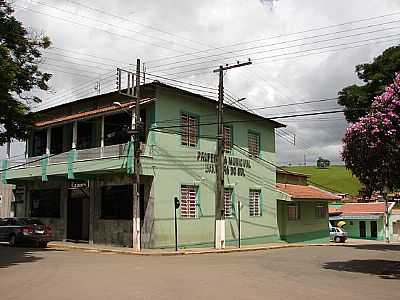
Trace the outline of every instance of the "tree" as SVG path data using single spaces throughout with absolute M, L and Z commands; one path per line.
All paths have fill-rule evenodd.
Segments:
M 367 196 L 370 196 L 373 191 L 383 191 L 385 186 L 392 190 L 400 185 L 400 74 L 397 74 L 393 83 L 386 87 L 384 92 L 380 95 L 375 97 L 372 103 L 370 112 L 366 116 L 362 117 L 356 122 L 348 127 L 344 139 L 344 144 L 342 156 L 347 168 L 353 172 L 365 186 Z
M 394 74 L 400 70 L 400 46 L 396 46 L 387 49 L 380 55 L 374 59 L 372 63 L 361 64 L 356 66 L 355 70 L 358 78 L 364 82 L 364 85 L 358 85 L 354 84 L 344 88 L 338 93 L 339 97 L 338 103 L 346 108 L 345 115 L 347 121 L 354 123 L 361 117 L 366 115 L 374 98 L 375 97 L 383 92 L 386 86 L 393 81 Z
M 32 103 L 38 103 L 42 101 L 36 96 L 32 96 L 30 92 L 34 89 L 47 90 L 48 88 L 47 82 L 51 79 L 51 74 L 45 73 L 40 71 L 38 66 L 41 56 L 41 50 L 50 46 L 50 41 L 48 37 L 30 32 L 23 27 L 22 23 L 15 19 L 12 15 L 14 11 L 8 2 L 0 0 L 0 129 L 0 146 L 12 139 L 22 140 L 26 137 L 28 128 L 32 125 L 32 119 L 29 106 Z

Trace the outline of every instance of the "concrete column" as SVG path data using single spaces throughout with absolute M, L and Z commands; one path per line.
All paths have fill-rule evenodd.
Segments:
M 97 183 L 96 185 L 97 181 L 96 179 L 91 179 L 89 182 L 89 197 L 90 195 L 89 202 L 89 244 L 92 245 L 94 244 L 94 232 L 95 212 L 95 202 Z
M 11 157 L 11 143 L 10 138 L 7 142 L 7 158 L 10 159 Z
M 28 137 L 25 141 L 25 159 L 28 159 L 29 153 L 29 139 Z
M 100 139 L 101 155 L 101 157 L 103 157 L 104 147 L 104 116 L 101 116 L 101 122 Z
M 72 140 L 72 149 L 76 149 L 77 145 L 77 121 L 74 121 L 73 123 Z
M 63 220 L 64 228 L 64 230 L 62 236 L 63 241 L 65 241 L 67 238 L 68 218 L 68 211 L 69 191 L 69 183 L 68 181 L 64 183 L 64 189 L 65 190 L 61 191 L 61 220 Z
M 30 197 L 31 189 L 28 185 L 25 185 L 25 195 L 24 204 L 25 212 L 24 216 L 26 217 L 30 217 L 30 211 L 31 201 Z
M 48 127 L 47 129 L 46 144 L 46 154 L 49 155 L 50 155 L 51 139 L 51 127 Z

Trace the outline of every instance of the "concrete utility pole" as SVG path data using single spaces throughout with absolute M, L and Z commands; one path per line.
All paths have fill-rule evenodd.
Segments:
M 388 200 L 387 195 L 389 191 L 387 185 L 384 186 L 383 195 L 385 207 L 384 218 L 384 227 L 385 239 L 387 243 L 390 243 L 389 228 L 389 219 L 388 204 Z
M 252 64 L 249 58 L 249 61 L 244 63 L 238 63 L 232 66 L 226 65 L 225 67 L 221 66 L 212 72 L 219 73 L 219 94 L 218 99 L 217 122 L 218 123 L 217 130 L 217 140 L 216 163 L 216 183 L 215 206 L 215 248 L 220 249 L 225 248 L 225 223 L 224 200 L 224 133 L 223 112 L 224 90 L 224 85 L 223 81 L 224 75 L 223 71 Z
M 120 94 L 127 96 L 131 98 L 135 99 L 135 105 L 129 106 L 129 109 L 132 109 L 131 115 L 132 117 L 131 132 L 130 130 L 131 138 L 131 142 L 133 143 L 134 161 L 134 167 L 132 180 L 133 186 L 132 196 L 133 202 L 132 208 L 133 212 L 132 221 L 132 246 L 135 251 L 140 252 L 141 250 L 141 231 L 140 208 L 140 182 L 141 164 L 140 160 L 141 154 L 141 144 L 140 140 L 142 129 L 140 117 L 140 106 L 141 92 L 140 83 L 141 64 L 140 59 L 137 59 L 136 74 L 130 71 L 117 68 L 117 88 Z M 126 90 L 122 83 L 123 78 L 122 73 L 126 74 L 126 79 L 127 81 Z M 118 102 L 114 103 L 122 107 L 122 105 Z
M 140 208 L 140 172 L 141 168 L 140 157 L 141 153 L 140 140 L 141 125 L 140 114 L 140 101 L 141 97 L 140 84 L 140 59 L 137 59 L 136 72 L 136 98 L 135 105 L 132 112 L 133 117 L 134 121 L 133 133 L 134 141 L 134 166 L 133 189 L 133 246 L 134 250 L 140 252 L 141 250 L 141 231 Z

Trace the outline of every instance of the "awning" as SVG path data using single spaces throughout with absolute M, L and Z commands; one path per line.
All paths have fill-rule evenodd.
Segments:
M 377 220 L 381 218 L 383 216 L 381 215 L 344 215 L 340 215 L 338 216 L 331 216 L 330 215 L 329 220 L 335 221 L 336 220 Z

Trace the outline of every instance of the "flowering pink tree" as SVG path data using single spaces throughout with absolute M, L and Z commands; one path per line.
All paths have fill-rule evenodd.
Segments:
M 370 195 L 374 191 L 382 191 L 385 185 L 390 189 L 400 186 L 400 73 L 397 73 L 393 83 L 386 87 L 385 91 L 379 96 L 375 97 L 369 113 L 348 127 L 343 141 L 344 145 L 343 149 L 342 156 L 347 168 L 353 172 L 366 187 L 367 195 Z

